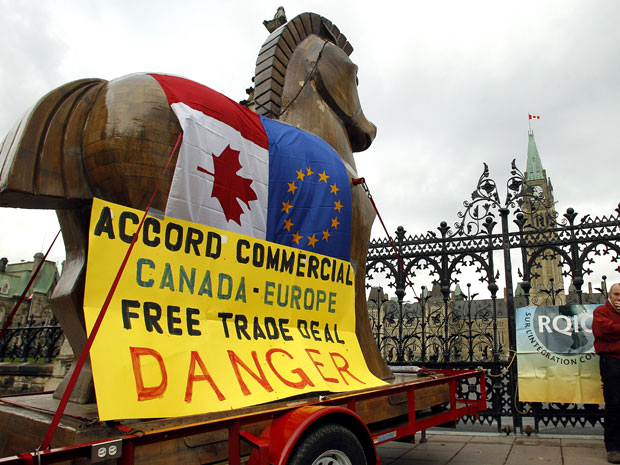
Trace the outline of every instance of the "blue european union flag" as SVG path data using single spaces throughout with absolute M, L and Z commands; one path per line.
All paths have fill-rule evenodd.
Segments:
M 261 120 L 269 141 L 269 189 L 266 240 L 338 258 L 349 261 L 352 217 L 352 204 L 349 180 L 344 164 L 334 149 L 320 138 L 294 127 L 262 117 Z

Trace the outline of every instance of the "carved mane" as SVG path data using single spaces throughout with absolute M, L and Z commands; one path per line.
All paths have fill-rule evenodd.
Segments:
M 254 82 L 255 86 L 254 98 L 255 102 L 255 111 L 260 114 L 272 119 L 276 119 L 281 115 L 282 96 L 287 66 L 297 46 L 310 35 L 315 35 L 336 45 L 348 55 L 352 54 L 353 48 L 343 33 L 329 20 L 315 13 L 302 13 L 273 32 L 266 40 L 260 50 L 256 63 Z

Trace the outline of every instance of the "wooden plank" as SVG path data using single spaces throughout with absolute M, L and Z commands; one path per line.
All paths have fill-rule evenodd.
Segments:
M 65 194 L 62 166 L 63 168 L 64 134 L 67 121 L 77 101 L 81 98 L 82 92 L 75 91 L 68 95 L 59 104 L 53 113 L 49 115 L 48 121 L 40 143 L 40 147 L 36 157 L 38 164 L 34 169 L 34 190 L 37 195 L 44 195 L 63 197 Z M 85 179 L 81 175 L 81 182 L 85 183 Z
M 286 53 L 289 58 L 290 58 L 296 47 L 298 43 L 293 36 L 288 28 L 284 27 L 282 30 L 281 40 L 280 40 L 279 44 L 283 49 Z
M 311 13 L 310 15 L 310 19 L 312 24 L 311 28 L 314 34 L 319 35 L 321 30 L 323 18 L 317 14 Z
M 85 130 L 84 145 L 84 164 L 94 192 L 108 192 L 106 200 L 145 208 L 144 200 L 152 195 L 157 179 L 161 180 L 160 191 L 152 207 L 165 210 L 166 199 L 174 169 L 169 169 L 162 177 L 162 171 L 168 160 L 180 131 L 180 127 L 163 91 L 155 79 L 148 75 L 133 75 L 128 77 L 110 82 L 104 91 L 100 92 L 95 101 Z M 137 119 L 144 124 L 129 126 L 125 122 Z M 173 168 L 176 161 L 176 155 L 171 164 Z M 96 129 L 104 127 L 105 131 Z
M 286 71 L 286 66 L 275 56 L 271 56 L 266 59 L 256 66 L 255 71 L 255 76 L 259 75 L 264 71 L 270 68 L 273 68 L 273 71 L 279 73 L 284 78 Z M 260 82 L 255 77 L 254 81 L 255 83 Z
M 86 90 L 73 110 L 67 122 L 67 127 L 64 134 L 63 147 L 62 171 L 65 175 L 63 179 L 65 194 L 67 198 L 85 199 L 91 198 L 93 194 L 88 183 L 84 179 L 81 175 L 84 171 L 83 159 L 82 138 L 83 132 L 94 98 L 107 81 L 102 80 L 87 87 Z
M 314 33 L 312 26 L 311 13 L 303 13 L 298 16 L 300 18 L 304 31 L 306 37 Z
M 258 53 L 259 56 L 263 54 L 274 46 L 280 41 L 280 37 L 283 32 L 283 28 L 280 28 L 272 33 L 263 44 L 260 49 Z
M 272 47 L 259 56 L 257 60 L 257 65 L 261 64 L 264 61 L 274 56 L 285 66 L 289 66 L 288 65 L 290 58 L 290 54 L 287 54 L 285 50 L 278 46 L 278 44 L 274 44 Z
M 266 81 L 256 86 L 255 92 L 255 101 L 267 104 L 266 103 L 270 101 L 276 103 L 279 107 L 281 100 L 282 87 L 278 85 L 273 81 Z
M 2 143 L 2 147 L 0 149 L 0 160 L 2 169 L 0 175 L 0 187 L 4 190 L 10 190 L 9 186 L 10 180 L 10 175 L 16 151 L 13 147 L 17 144 L 20 138 L 20 134 L 23 130 L 24 124 L 27 118 L 26 114 L 9 132 L 5 137 Z
M 295 44 L 299 44 L 304 38 L 305 37 L 301 37 L 297 29 L 294 25 L 294 20 L 290 20 L 284 27 L 288 29 L 288 30 L 294 38 Z
M 292 32 L 294 36 L 295 34 L 300 38 L 300 42 L 304 40 L 308 35 L 305 30 L 303 23 L 300 17 L 298 16 L 289 22 L 290 26 L 291 24 L 291 30 L 296 32 Z
M 284 87 L 285 77 L 273 68 L 265 70 L 261 73 L 258 73 L 255 78 L 255 84 L 257 84 L 257 88 L 261 84 L 267 82 L 272 82 L 271 88 L 274 89 L 273 84 L 274 83 L 278 85 L 281 93 L 281 89 Z
M 7 178 L 6 186 L 7 190 L 32 194 L 36 192 L 35 173 L 39 163 L 39 155 L 49 125 L 53 116 L 64 100 L 90 83 L 92 79 L 83 79 L 66 84 L 52 91 L 37 102 L 31 112 L 27 114 L 13 145 L 10 152 L 6 154 L 9 165 L 4 167 L 3 174 Z

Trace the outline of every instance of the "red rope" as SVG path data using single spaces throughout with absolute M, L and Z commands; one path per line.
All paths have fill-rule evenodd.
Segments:
M 365 178 L 353 178 L 352 181 L 353 185 L 361 185 L 366 193 L 378 217 L 386 235 L 395 253 L 406 280 L 408 284 L 411 288 L 415 295 L 415 290 L 413 284 L 410 280 L 401 257 L 389 233 L 381 216 L 370 192 L 365 182 Z
M 8 327 L 12 321 L 19 308 L 21 304 L 24 300 L 31 286 L 38 274 L 41 268 L 59 235 L 61 231 L 59 230 L 43 258 L 37 267 L 35 271 L 28 282 L 26 287 L 17 302 L 12 311 L 7 318 L 0 332 L 0 341 L 5 333 Z
M 19 456 L 18 457 L 22 458 L 24 464 L 27 465 L 34 465 L 34 457 L 32 453 L 21 453 L 17 455 Z
M 100 327 L 129 258 L 141 230 L 146 217 L 159 188 L 161 181 L 161 177 L 155 187 L 155 189 L 146 209 L 136 232 L 134 235 L 105 300 L 84 347 L 77 362 L 74 370 L 70 379 L 44 439 L 39 450 L 47 450 L 49 446 L 63 414 L 78 377 L 89 353 L 91 347 Z M 182 138 L 182 133 L 180 133 L 166 165 L 162 172 L 162 176 L 166 172 L 176 150 Z

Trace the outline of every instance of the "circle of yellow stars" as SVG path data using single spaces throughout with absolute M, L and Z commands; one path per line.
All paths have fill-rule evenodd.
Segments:
M 323 182 L 330 186 L 330 194 L 334 195 L 336 199 L 334 202 L 335 217 L 331 218 L 331 224 L 318 235 L 322 237 L 317 237 L 317 232 L 305 237 L 307 244 L 303 244 L 304 236 L 299 234 L 298 230 L 295 229 L 295 225 L 289 216 L 285 220 L 283 228 L 292 234 L 292 243 L 301 246 L 305 245 L 314 248 L 317 242 L 321 240 L 327 242 L 332 234 L 330 231 L 337 230 L 340 223 L 338 220 L 338 214 L 344 206 L 337 198 L 340 188 L 338 188 L 336 183 L 330 184 L 329 177 L 324 170 L 322 173 L 315 173 L 309 166 L 304 170 L 300 168 L 296 171 L 297 176 L 292 182 L 288 182 L 288 188 L 287 192 L 291 196 L 286 202 L 282 202 L 281 212 L 284 212 L 290 216 L 290 210 L 294 208 L 293 200 L 296 192 L 299 188 L 298 183 L 301 184 L 308 178 L 315 174 L 319 177 L 319 183 Z

